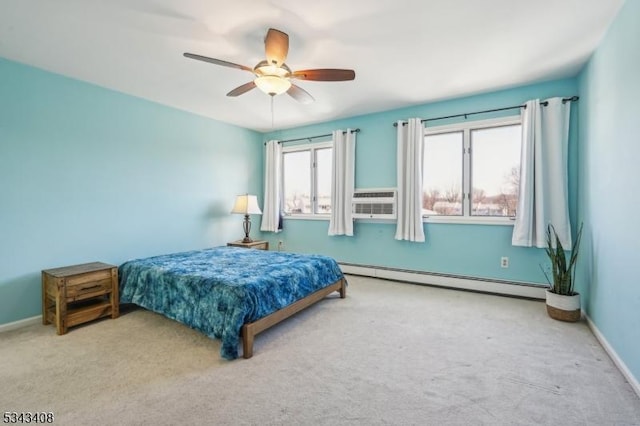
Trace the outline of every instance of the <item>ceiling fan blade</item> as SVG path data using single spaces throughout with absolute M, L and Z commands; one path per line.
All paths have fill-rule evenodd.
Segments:
M 297 101 L 303 104 L 308 104 L 313 102 L 314 98 L 306 91 L 300 87 L 294 84 L 293 83 L 287 91 L 288 96 L 289 95 Z
M 287 34 L 276 29 L 270 28 L 265 38 L 265 48 L 266 58 L 269 64 L 280 67 L 284 62 L 287 56 L 289 48 L 289 38 Z
M 343 69 L 311 69 L 309 70 L 303 70 L 292 72 L 291 78 L 306 80 L 321 81 L 346 81 L 355 79 L 355 73 L 353 70 Z
M 249 82 L 244 84 L 230 91 L 226 96 L 233 97 L 235 97 L 243 94 L 256 87 L 256 85 L 253 80 Z
M 250 72 L 254 72 L 251 68 L 241 65 L 222 60 L 217 59 L 199 55 L 190 53 L 184 53 L 183 55 L 188 58 L 202 61 L 212 63 L 218 65 L 245 70 Z

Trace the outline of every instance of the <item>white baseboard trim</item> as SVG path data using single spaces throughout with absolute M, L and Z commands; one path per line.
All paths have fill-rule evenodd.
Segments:
M 5 324 L 0 324 L 0 333 L 9 331 L 14 330 L 32 325 L 32 324 L 41 323 L 43 317 L 39 315 L 32 317 Z
M 485 279 L 417 271 L 346 263 L 339 262 L 342 271 L 347 274 L 366 276 L 377 278 L 443 287 L 448 288 L 511 296 L 545 300 L 545 294 L 546 286 L 527 283 Z
M 625 378 L 640 399 L 640 383 L 636 377 L 632 373 L 616 352 L 588 315 L 584 315 L 588 325 L 596 338 Z

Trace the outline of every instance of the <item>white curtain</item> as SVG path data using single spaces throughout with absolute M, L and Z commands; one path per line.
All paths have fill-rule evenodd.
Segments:
M 419 242 L 424 242 L 425 238 L 422 219 L 422 209 L 423 191 L 422 187 L 423 169 L 424 129 L 420 118 L 412 118 L 405 124 L 398 122 L 397 129 L 397 185 L 398 189 L 397 224 L 395 239 Z
M 331 214 L 329 226 L 328 235 L 342 235 L 353 236 L 352 201 L 355 182 L 355 155 L 356 133 L 347 128 L 346 132 L 339 130 L 333 132 L 332 173 L 331 208 Z
M 528 101 L 522 111 L 522 143 L 519 199 L 511 244 L 517 246 L 534 246 L 542 248 L 546 247 L 546 231 L 548 224 L 553 224 L 564 248 L 571 247 L 571 237 L 568 207 L 568 143 L 570 108 L 570 102 L 563 103 L 562 98 L 553 98 L 545 101 L 547 105 L 543 106 L 539 99 Z
M 281 172 L 282 150 L 281 144 L 274 140 L 269 140 L 266 145 L 265 177 L 264 192 L 264 202 L 261 226 L 260 230 L 268 232 L 279 232 L 281 220 L 280 215 L 281 200 L 280 202 L 281 193 L 280 189 L 281 181 L 280 176 Z

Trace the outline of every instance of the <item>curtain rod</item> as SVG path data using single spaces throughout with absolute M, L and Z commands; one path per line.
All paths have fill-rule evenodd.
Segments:
M 332 136 L 332 133 L 328 134 L 313 136 L 294 139 L 282 140 L 278 141 L 279 145 L 280 143 L 308 140 L 310 143 L 312 139 L 313 139 L 325 137 Z M 359 128 L 354 129 L 350 130 L 350 132 L 355 133 L 361 132 Z M 344 131 L 341 133 L 345 134 L 348 132 Z M 263 144 L 266 145 L 267 141 Z
M 421 122 L 426 122 L 431 121 L 442 120 L 452 118 L 464 117 L 465 119 L 470 115 L 480 114 L 515 109 L 526 108 L 526 104 L 522 104 L 524 105 L 519 105 L 508 107 L 486 110 L 474 112 L 453 115 L 433 118 L 422 119 Z M 574 96 L 562 99 L 562 103 L 577 101 L 579 100 L 579 96 Z M 541 105 L 546 106 L 549 104 L 545 101 L 540 103 Z M 397 128 L 397 122 L 392 125 Z M 407 124 L 407 122 L 403 122 L 403 126 Z

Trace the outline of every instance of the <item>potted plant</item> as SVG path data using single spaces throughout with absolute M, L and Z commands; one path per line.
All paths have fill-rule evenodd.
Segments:
M 553 225 L 549 224 L 546 231 L 547 246 L 545 250 L 551 265 L 550 271 L 551 278 L 543 268 L 543 272 L 549 284 L 549 288 L 546 292 L 546 301 L 547 311 L 550 317 L 558 320 L 574 322 L 579 320 L 581 316 L 580 294 L 574 291 L 575 268 L 581 239 L 583 224 L 581 224 L 576 237 L 572 245 L 569 259 L 567 259 L 566 252 L 562 245 Z

